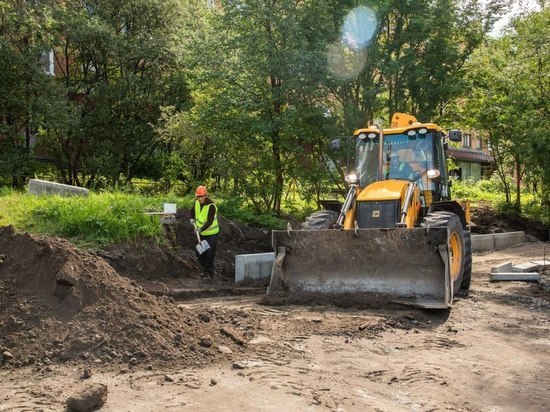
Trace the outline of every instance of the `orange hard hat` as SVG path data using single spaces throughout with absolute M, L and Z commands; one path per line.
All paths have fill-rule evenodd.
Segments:
M 207 194 L 207 190 L 205 186 L 199 185 L 196 189 L 195 195 L 198 196 L 206 196 Z

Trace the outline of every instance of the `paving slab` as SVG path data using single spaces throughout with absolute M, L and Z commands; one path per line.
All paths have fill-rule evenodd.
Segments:
M 542 269 L 543 265 L 533 262 L 527 262 L 516 265 L 513 266 L 514 270 L 514 272 L 533 272 Z
M 490 281 L 541 281 L 541 274 L 535 272 L 531 273 L 511 272 L 513 273 L 492 273 L 488 276 Z
M 491 267 L 491 273 L 509 273 L 514 272 L 514 270 L 512 266 L 512 262 L 507 262 Z
M 543 269 L 546 268 L 550 268 L 550 260 L 546 260 L 542 259 L 544 260 L 531 261 L 534 263 L 541 265 L 542 270 Z
M 82 196 L 87 197 L 89 194 L 89 190 L 85 188 L 77 187 L 69 185 L 37 179 L 30 179 L 28 187 L 28 193 L 35 195 L 56 194 L 62 196 Z

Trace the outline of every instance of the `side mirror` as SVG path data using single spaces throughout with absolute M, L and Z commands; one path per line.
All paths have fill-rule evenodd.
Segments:
M 331 141 L 330 148 L 332 150 L 339 150 L 341 146 L 341 142 L 340 138 L 336 138 L 338 139 L 334 139 Z
M 449 140 L 453 141 L 454 142 L 461 142 L 462 140 L 462 134 L 460 130 L 456 129 L 453 129 L 449 130 Z

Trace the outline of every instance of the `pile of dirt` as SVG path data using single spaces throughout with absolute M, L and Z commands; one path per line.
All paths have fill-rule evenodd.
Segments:
M 35 365 L 39 368 L 46 368 L 53 362 L 83 361 L 101 365 L 125 365 L 124 367 L 155 365 L 203 365 L 216 360 L 220 355 L 219 345 L 239 350 L 239 340 L 223 327 L 227 320 L 219 313 L 194 311 L 175 304 L 170 298 L 154 296 L 145 292 L 133 281 L 121 276 L 100 257 L 82 251 L 63 239 L 16 233 L 12 227 L 0 227 L 0 365 Z
M 487 204 L 482 204 L 476 207 L 472 207 L 472 220 L 474 224 L 472 228 L 472 233 L 479 234 L 483 234 L 500 233 L 516 231 L 523 231 L 529 236 L 531 236 L 541 241 L 548 241 L 550 234 L 550 227 L 546 226 L 539 222 L 537 222 L 518 216 L 511 216 L 506 214 L 498 213 Z

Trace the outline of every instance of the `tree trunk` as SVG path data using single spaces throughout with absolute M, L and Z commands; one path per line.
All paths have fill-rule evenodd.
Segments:
M 273 100 L 272 107 L 273 109 L 271 121 L 272 125 L 271 137 L 274 165 L 274 173 L 273 202 L 272 209 L 276 216 L 280 216 L 284 182 L 283 169 L 281 151 L 281 142 L 279 122 L 281 114 L 282 106 L 280 95 L 281 80 L 272 75 L 270 77 Z
M 515 208 L 516 212 L 521 213 L 521 165 L 519 156 L 517 156 L 515 160 L 516 184 L 516 197 Z

